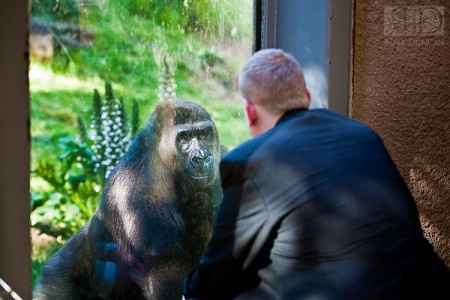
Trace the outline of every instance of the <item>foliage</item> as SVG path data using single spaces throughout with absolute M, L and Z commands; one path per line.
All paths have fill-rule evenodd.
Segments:
M 176 85 L 173 73 L 171 71 L 166 58 L 164 58 L 163 63 L 163 69 L 161 73 L 159 86 L 158 93 L 158 97 L 160 102 L 168 101 L 172 101 L 176 100 Z
M 92 7 L 97 7 L 106 13 L 117 12 L 132 16 L 137 16 L 143 19 L 152 21 L 156 25 L 170 31 L 178 30 L 184 32 L 196 32 L 206 36 L 215 36 L 237 38 L 244 33 L 240 29 L 249 27 L 249 20 L 240 18 L 240 11 L 243 7 L 241 1 L 235 0 L 229 0 L 225 1 L 219 0 L 122 0 L 118 1 L 86 0 L 31 0 L 32 4 L 31 11 L 33 16 L 40 16 L 50 20 L 67 21 L 78 24 L 80 16 L 88 13 L 89 11 L 83 10 L 83 6 L 91 7 L 91 13 L 101 14 L 100 10 L 92 10 Z
M 95 163 L 95 170 L 101 174 L 102 178 L 106 178 L 111 172 L 127 149 L 130 140 L 124 107 L 123 99 L 115 97 L 111 83 L 105 82 L 105 101 L 102 101 L 101 97 L 98 91 L 94 89 L 93 104 L 93 113 L 91 125 L 91 132 L 90 136 L 85 138 L 85 142 L 92 145 L 94 155 L 93 159 Z
M 131 15 L 139 16 L 145 19 L 152 20 L 159 26 L 169 30 L 180 30 L 183 32 L 196 32 L 209 37 L 213 36 L 228 37 L 236 38 L 241 33 L 238 29 L 245 28 L 247 24 L 242 24 L 246 21 L 241 19 L 239 9 L 243 8 L 241 1 L 233 0 L 229 0 L 225 1 L 221 0 L 122 0 L 120 3 L 120 9 L 127 12 Z
M 201 67 L 205 70 L 209 68 L 209 69 L 219 65 L 225 65 L 225 61 L 224 58 L 217 53 L 216 49 L 212 48 L 208 48 L 210 49 L 203 49 L 199 54 L 199 58 L 201 63 Z
M 52 160 L 44 159 L 38 160 L 37 165 L 33 172 L 33 176 L 43 180 L 51 187 L 45 191 L 36 191 L 32 193 L 32 226 L 47 234 L 64 238 L 69 237 L 80 229 L 89 219 L 95 211 L 100 191 L 104 180 L 115 166 L 127 148 L 130 139 L 123 100 L 115 97 L 110 83 L 105 83 L 105 101 L 102 100 L 98 91 L 94 89 L 92 104 L 92 120 L 89 133 L 81 117 L 77 118 L 79 135 L 77 139 L 69 135 L 58 139 L 58 160 Z M 138 121 L 133 119 L 132 127 L 139 127 Z M 134 114 L 139 115 L 139 109 L 136 105 Z
M 199 52 L 198 56 L 200 63 L 201 68 L 205 73 L 207 77 L 211 77 L 219 81 L 225 87 L 232 90 L 233 80 L 233 72 L 227 64 L 225 60 L 222 55 L 220 55 L 214 47 L 204 49 Z
M 48 185 L 48 189 L 41 191 L 36 191 L 32 192 L 31 203 L 32 210 L 31 219 L 32 226 L 49 235 L 67 238 L 76 232 L 89 220 L 96 208 L 100 187 L 99 180 L 94 168 L 93 159 L 93 153 L 85 144 L 81 144 L 77 139 L 68 136 L 60 139 L 58 145 L 59 155 L 57 160 L 50 161 L 45 159 L 39 160 L 36 167 L 33 171 L 32 176 L 42 178 Z
M 134 99 L 133 98 L 132 104 L 131 123 L 131 136 L 133 137 L 136 135 L 139 128 L 140 121 L 139 112 L 139 106 L 138 102 Z
M 197 53 L 207 45 L 204 40 L 226 40 L 237 41 L 250 37 L 251 29 L 250 0 L 232 0 L 228 1 L 208 0 L 115 0 L 106 2 L 102 9 L 76 9 L 82 21 L 80 26 L 95 34 L 92 47 L 73 49 L 65 49 L 58 51 L 51 64 L 54 71 L 75 74 L 80 77 L 98 76 L 102 79 L 120 84 L 136 90 L 144 86 L 151 90 L 157 88 L 159 53 L 170 56 L 174 63 L 174 74 L 179 81 L 190 78 L 202 62 Z M 52 15 L 51 5 L 46 4 L 33 12 L 33 16 Z M 33 5 L 38 7 L 38 3 L 65 2 L 61 0 L 34 0 Z M 138 97 L 137 101 L 142 103 L 144 97 Z M 52 18 L 60 21 L 58 14 Z M 229 80 L 223 80 L 229 87 Z
M 79 0 L 31 0 L 31 12 L 33 16 L 39 16 L 49 20 L 70 21 L 71 23 L 78 24 L 79 20 L 80 13 L 79 8 Z

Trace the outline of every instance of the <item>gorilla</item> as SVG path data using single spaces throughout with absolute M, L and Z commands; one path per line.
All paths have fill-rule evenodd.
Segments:
M 144 129 L 137 135 L 127 152 L 107 180 L 98 209 L 87 225 L 67 242 L 49 261 L 44 268 L 39 282 L 34 292 L 34 299 L 44 300 L 49 299 L 134 299 L 181 300 L 183 278 L 198 261 L 209 240 L 212 228 L 213 208 L 218 202 L 221 195 L 218 165 L 220 158 L 220 147 L 217 130 L 209 114 L 200 105 L 182 101 L 167 101 L 158 105 Z

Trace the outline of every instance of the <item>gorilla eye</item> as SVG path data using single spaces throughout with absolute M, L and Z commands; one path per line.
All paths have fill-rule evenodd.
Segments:
M 212 131 L 210 130 L 201 130 L 199 133 L 199 138 L 203 139 L 204 140 L 210 140 L 212 136 Z
M 180 152 L 188 152 L 190 148 L 190 142 L 191 138 L 188 132 L 182 132 L 178 134 L 176 138 L 176 146 Z
M 189 148 L 189 144 L 186 140 L 182 140 L 180 144 L 181 144 L 181 151 L 186 152 L 188 152 Z

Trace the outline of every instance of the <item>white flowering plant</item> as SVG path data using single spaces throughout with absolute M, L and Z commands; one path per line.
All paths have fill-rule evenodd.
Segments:
M 167 61 L 166 57 L 164 57 L 163 62 L 163 68 L 160 77 L 158 93 L 158 97 L 160 102 L 169 101 L 175 101 L 176 97 L 176 90 L 177 86 L 176 84 L 174 75 L 171 70 Z
M 94 91 L 93 104 L 93 112 L 90 129 L 87 137 L 91 140 L 86 142 L 92 146 L 94 166 L 95 170 L 101 174 L 103 178 L 107 178 L 122 156 L 126 151 L 130 141 L 131 137 L 127 123 L 126 115 L 122 98 L 115 97 L 110 83 L 105 82 L 105 97 L 104 101 L 97 90 Z M 132 122 L 136 122 L 134 119 Z M 133 124 L 131 127 L 135 127 Z
M 35 192 L 31 193 L 32 206 L 31 225 L 43 233 L 66 239 L 75 233 L 88 221 L 95 211 L 101 190 L 105 180 L 127 149 L 129 142 L 136 133 L 139 127 L 139 108 L 136 101 L 133 101 L 130 125 L 128 125 L 123 99 L 115 97 L 110 83 L 106 83 L 104 101 L 96 89 L 93 94 L 92 111 L 89 128 L 85 126 L 85 122 L 79 117 L 78 121 L 79 137 L 65 136 L 58 140 L 58 160 L 39 160 L 33 171 L 32 176 L 46 182 L 48 187 L 46 191 Z

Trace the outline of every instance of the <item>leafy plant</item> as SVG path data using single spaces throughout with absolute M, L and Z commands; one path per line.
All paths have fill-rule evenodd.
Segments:
M 166 101 L 174 101 L 176 98 L 176 84 L 174 76 L 170 69 L 169 65 L 166 58 L 164 58 L 163 61 L 163 69 L 160 76 L 159 89 L 158 95 L 159 99 L 159 101 L 163 102 Z
M 31 12 L 33 16 L 38 15 L 47 19 L 50 19 L 62 21 L 70 21 L 73 23 L 78 23 L 79 19 L 80 12 L 79 7 L 79 0 L 31 0 Z
M 140 121 L 139 112 L 139 105 L 138 103 L 134 98 L 132 104 L 131 124 L 131 136 L 133 137 L 136 135 L 139 128 Z
M 79 230 L 85 224 L 95 211 L 97 205 L 97 201 L 101 188 L 93 163 L 93 153 L 87 146 L 79 143 L 79 141 L 69 136 L 60 139 L 58 146 L 60 153 L 57 161 L 40 160 L 33 171 L 32 176 L 42 178 L 49 186 L 47 190 L 32 193 L 32 209 L 31 220 L 32 226 L 38 229 L 43 233 L 58 237 L 67 238 Z
M 87 130 L 81 117 L 77 118 L 79 137 L 65 136 L 58 140 L 58 160 L 40 159 L 32 175 L 43 180 L 49 187 L 44 191 L 36 191 L 32 193 L 32 212 L 31 216 L 32 226 L 49 235 L 65 238 L 69 237 L 80 229 L 89 219 L 95 211 L 101 189 L 105 179 L 118 162 L 125 151 L 132 136 L 129 133 L 123 99 L 115 97 L 111 83 L 105 83 L 105 100 L 103 101 L 98 91 L 94 89 L 92 104 L 92 116 L 90 130 Z M 139 106 L 134 102 L 131 122 L 132 134 L 135 134 L 139 125 Z
M 130 139 L 124 107 L 123 100 L 115 97 L 110 83 L 105 82 L 105 99 L 103 102 L 98 91 L 94 90 L 93 103 L 93 113 L 91 125 L 91 130 L 90 140 L 86 138 L 85 142 L 92 145 L 94 154 L 95 170 L 104 176 L 103 178 L 107 177 L 113 169 L 127 149 Z
M 230 37 L 234 38 L 238 36 L 237 28 L 245 27 L 245 21 L 238 17 L 243 4 L 238 0 L 229 0 L 225 1 L 221 0 L 123 0 L 119 2 L 121 10 L 125 11 L 132 15 L 140 16 L 146 19 L 152 20 L 158 25 L 170 30 L 180 30 L 188 32 L 200 32 L 207 36 L 219 35 L 222 37 Z

